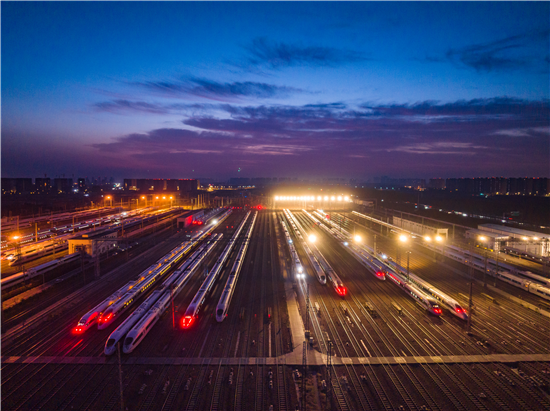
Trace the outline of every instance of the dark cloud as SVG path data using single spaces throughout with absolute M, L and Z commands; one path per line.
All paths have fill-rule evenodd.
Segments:
M 273 42 L 264 37 L 253 39 L 252 45 L 244 47 L 248 53 L 246 60 L 246 65 L 251 66 L 258 66 L 276 69 L 294 66 L 326 66 L 333 67 L 365 61 L 367 58 L 364 54 L 354 51 L 329 47 L 317 46 L 305 46 L 293 44 Z
M 115 113 L 128 112 L 141 112 L 153 114 L 169 114 L 181 110 L 190 108 L 194 105 L 176 104 L 165 104 L 149 103 L 141 101 L 133 101 L 121 99 L 116 100 L 101 102 L 93 104 L 93 107 L 98 111 Z
M 534 101 L 505 97 L 499 97 L 495 98 L 483 99 L 461 100 L 442 104 L 436 101 L 426 101 L 410 104 L 379 105 L 366 103 L 361 105 L 362 108 L 370 111 L 372 115 L 398 116 L 431 116 L 434 121 L 440 116 L 442 121 L 450 121 L 450 117 L 457 119 L 461 117 L 465 120 L 477 120 L 486 119 L 486 116 L 516 116 L 527 117 L 533 119 L 538 118 L 542 121 L 549 118 L 550 110 L 550 100 L 544 99 L 545 100 Z
M 193 77 L 175 81 L 154 81 L 136 82 L 131 83 L 154 93 L 166 96 L 196 96 L 212 100 L 225 101 L 231 101 L 243 98 L 254 98 L 258 99 L 273 98 L 283 98 L 293 94 L 305 92 L 297 88 L 250 81 L 242 82 L 218 82 L 202 78 L 195 78 Z
M 542 164 L 547 164 L 550 129 L 550 105 L 548 100 L 530 101 L 503 97 L 444 103 L 427 101 L 410 104 L 381 105 L 365 104 L 355 109 L 338 102 L 298 106 L 237 106 L 226 104 L 218 104 L 215 111 L 203 110 L 187 116 L 182 122 L 188 129 L 164 128 L 118 137 L 107 143 L 93 145 L 100 155 L 109 156 L 132 169 L 145 162 L 153 169 L 162 170 L 171 165 L 194 163 L 195 168 L 206 162 L 222 173 L 246 163 L 251 173 L 266 175 L 279 174 L 281 170 L 297 172 L 304 169 L 323 175 L 343 172 L 349 168 L 351 175 L 363 167 L 378 167 L 374 170 L 399 170 L 422 173 L 426 158 L 430 158 L 430 165 L 443 172 L 450 169 L 462 170 L 468 162 L 470 172 L 477 163 L 498 170 L 502 163 L 517 164 L 540 164 L 540 173 L 544 174 Z
M 540 57 L 543 53 L 548 53 L 550 30 L 541 30 L 508 37 L 497 41 L 482 44 L 478 44 L 456 49 L 450 49 L 446 54 L 443 60 L 449 61 L 461 67 L 471 68 L 479 72 L 488 72 L 502 70 L 511 70 L 520 69 L 532 66 L 543 61 Z M 431 60 L 437 62 L 437 58 Z M 534 48 L 538 51 L 529 50 Z M 548 68 L 546 64 L 546 72 Z

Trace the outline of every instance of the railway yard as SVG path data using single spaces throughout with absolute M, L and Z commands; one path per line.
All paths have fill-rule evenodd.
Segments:
M 397 243 L 395 233 L 351 214 L 334 212 L 328 222 L 316 210 L 217 209 L 208 214 L 203 226 L 192 226 L 178 231 L 168 226 L 138 239 L 135 248 L 124 257 L 103 266 L 100 278 L 76 278 L 61 282 L 37 297 L 2 312 L 2 407 L 7 410 L 119 410 L 134 410 L 292 410 L 301 409 L 368 410 L 550 410 L 550 307 L 550 301 L 488 275 L 484 286 L 483 273 L 417 243 L 405 249 Z M 384 266 L 385 277 L 352 253 L 362 247 L 390 257 L 393 262 L 410 271 L 459 303 L 469 315 L 470 323 L 441 303 L 431 314 L 390 278 L 392 266 Z M 127 355 L 120 342 L 114 355 L 105 355 L 108 338 L 147 298 L 151 312 L 157 291 L 171 294 L 149 327 L 136 329 L 145 335 Z M 138 287 L 121 312 L 103 330 L 80 319 L 119 289 Z M 226 316 L 216 315 L 228 284 L 233 284 Z M 184 316 L 199 290 L 205 292 L 194 317 Z M 319 266 L 327 273 L 326 285 L 317 279 Z M 217 266 L 221 268 L 211 287 L 205 288 Z M 169 278 L 182 284 L 178 288 L 165 282 Z M 217 265 L 225 251 L 228 257 Z M 468 310 L 471 291 L 473 307 Z M 470 289 L 471 275 L 476 279 Z

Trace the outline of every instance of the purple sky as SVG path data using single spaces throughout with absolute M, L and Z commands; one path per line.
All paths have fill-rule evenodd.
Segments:
M 121 2 L 2 2 L 2 177 L 72 176 L 157 177 L 183 178 L 198 177 L 337 177 L 365 179 L 376 176 L 409 177 L 550 176 L 550 33 L 550 2 L 337 3 Z

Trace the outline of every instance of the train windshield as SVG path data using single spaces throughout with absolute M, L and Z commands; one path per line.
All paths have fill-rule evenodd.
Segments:
M 217 316 L 220 317 L 223 315 L 223 309 L 218 309 L 217 312 Z
M 110 339 L 109 339 L 107 343 L 107 347 L 110 347 L 114 345 L 116 341 L 116 340 L 112 338 Z
M 124 342 L 124 345 L 128 347 L 131 346 L 132 343 L 134 339 L 132 338 L 134 337 L 127 337 Z

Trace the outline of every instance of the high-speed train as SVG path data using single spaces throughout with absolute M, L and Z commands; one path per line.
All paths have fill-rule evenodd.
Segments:
M 387 271 L 387 278 L 389 279 L 397 285 L 416 301 L 416 303 L 422 307 L 430 313 L 437 316 L 441 315 L 442 311 L 437 301 L 423 292 L 421 290 L 411 283 L 409 283 L 403 278 L 394 272 Z
M 423 291 L 427 294 L 429 294 L 449 310 L 451 314 L 463 320 L 468 320 L 468 313 L 458 302 L 446 294 L 442 292 L 426 281 L 414 274 L 409 272 L 409 278 L 414 283 Z M 396 272 L 405 273 L 405 269 L 393 261 L 386 261 L 386 263 L 394 268 Z
M 123 352 L 127 354 L 132 352 L 141 342 L 150 330 L 156 323 L 169 305 L 171 301 L 171 297 L 170 293 L 165 293 L 146 313 L 128 333 L 123 344 Z
M 161 290 L 155 290 L 146 301 L 142 304 L 111 334 L 105 344 L 104 353 L 107 355 L 111 355 L 115 353 L 116 349 L 116 345 L 132 328 L 136 323 L 152 306 L 159 298 L 163 291 Z
M 541 284 L 547 287 L 550 287 L 550 278 L 541 276 L 533 273 L 529 271 L 523 270 L 517 267 L 500 260 L 498 264 L 499 271 L 503 269 L 507 271 L 511 274 L 516 275 L 521 277 L 525 277 Z M 464 254 L 484 263 L 485 260 L 484 256 L 466 249 L 462 249 L 456 246 L 448 245 L 446 249 L 456 252 L 460 254 Z M 496 269 L 497 265 L 497 261 L 491 258 L 487 258 L 487 263 L 489 267 Z
M 290 236 L 290 234 L 285 222 L 281 219 L 281 224 L 283 227 L 283 231 L 284 231 L 288 246 L 290 251 L 291 257 L 294 262 L 295 270 L 296 268 L 297 276 L 299 277 L 302 275 L 303 271 L 303 267 L 299 258 L 299 257 L 292 240 Z
M 35 248 L 29 248 L 23 251 L 22 252 L 20 257 L 15 255 L 10 259 L 9 266 L 12 266 L 26 263 L 26 262 L 34 260 L 46 255 L 56 253 L 64 250 L 68 248 L 68 243 L 66 242 L 56 244 L 52 243 L 45 245 L 39 245 Z
M 120 315 L 136 302 L 137 299 L 169 270 L 178 263 L 181 259 L 192 246 L 186 242 L 172 250 L 168 256 L 164 258 L 160 266 L 148 274 L 144 277 L 140 278 L 139 283 L 126 292 L 120 299 L 111 305 L 102 312 L 98 321 L 98 329 L 103 329 L 107 327 Z
M 124 353 L 130 353 L 137 347 L 164 313 L 174 297 L 178 294 L 200 265 L 213 249 L 218 241 L 212 240 L 207 243 L 200 246 L 198 250 L 179 268 L 169 277 L 164 282 L 159 294 L 152 293 L 149 297 L 143 304 L 147 309 L 143 311 L 141 316 L 133 326 L 124 327 L 127 335 L 124 340 L 123 349 Z M 122 338 L 124 334 L 111 335 L 116 341 L 116 338 Z M 227 212 L 218 220 L 221 222 L 228 216 Z
M 245 225 L 251 213 L 252 212 L 248 212 L 240 224 L 222 253 L 207 277 L 204 281 L 190 304 L 185 312 L 181 323 L 183 328 L 189 328 L 195 321 L 198 317 L 199 312 L 210 292 L 214 284 L 221 272 L 230 254 L 233 249 L 237 239 Z
M 497 272 L 496 268 L 488 267 L 487 270 L 487 274 L 488 274 L 510 284 L 523 289 L 544 299 L 550 300 L 550 287 L 547 287 L 532 280 L 518 277 L 505 270 L 501 270 L 499 264 L 499 269 Z M 485 269 L 484 261 L 481 261 L 476 258 L 469 258 L 461 253 L 454 251 L 447 246 L 444 251 L 444 255 L 456 261 L 466 264 L 472 264 L 477 269 L 483 272 Z
M 136 282 L 132 281 L 122 287 L 106 299 L 101 302 L 81 317 L 77 325 L 74 330 L 75 333 L 82 333 L 88 330 L 91 326 L 97 322 L 99 318 L 101 313 L 111 305 L 120 299 L 127 291 L 133 287 Z
M 294 230 L 294 231 L 300 240 L 314 270 L 316 278 L 321 284 L 325 285 L 327 281 L 326 276 L 326 264 L 322 261 L 322 256 L 316 255 L 318 251 L 316 246 L 312 243 L 311 248 L 304 239 L 301 233 L 305 231 L 289 210 L 284 210 L 284 212 Z M 283 225 L 283 229 L 287 238 L 290 239 L 290 236 L 285 225 Z
M 357 260 L 371 272 L 378 280 L 385 280 L 385 271 L 377 266 L 376 259 L 371 256 L 362 248 L 353 242 L 349 233 L 345 230 L 340 231 L 335 228 L 328 228 L 325 224 L 331 225 L 334 224 L 318 213 L 315 213 L 320 220 L 305 210 L 302 210 L 319 227 L 338 240 L 341 241 L 345 249 Z
M 250 225 L 245 234 L 244 240 L 238 252 L 237 257 L 233 265 L 216 308 L 216 320 L 221 323 L 226 317 L 236 286 L 239 275 L 242 268 L 250 240 L 251 234 L 253 230 L 258 213 L 256 212 L 253 217 Z
M 77 261 L 80 257 L 80 253 L 73 253 L 75 254 L 70 254 L 58 259 L 53 260 L 48 262 L 29 269 L 24 272 L 21 272 L 2 279 L 1 280 L 1 287 L 9 287 L 14 286 L 20 283 L 42 275 L 47 273 L 65 264 L 68 264 Z

